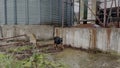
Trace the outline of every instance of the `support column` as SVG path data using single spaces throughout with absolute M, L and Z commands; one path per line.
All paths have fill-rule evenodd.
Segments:
M 84 18 L 83 24 L 87 24 L 88 11 L 88 0 L 84 0 L 84 13 L 83 20 Z
M 79 8 L 78 19 L 77 23 L 79 24 L 80 22 L 80 13 L 81 9 L 80 8 L 81 4 L 81 0 L 79 0 Z
M 62 0 L 62 29 L 64 26 L 64 8 L 65 0 Z
M 91 0 L 91 5 L 93 12 L 95 15 L 93 15 L 91 12 L 91 19 L 95 21 L 90 22 L 93 23 L 95 23 L 96 20 L 96 16 L 95 18 L 96 12 L 97 6 L 96 8 L 97 3 L 96 5 L 97 1 L 95 0 Z
M 14 24 L 17 25 L 17 0 L 14 0 Z
M 104 0 L 104 27 L 106 27 L 106 16 L 107 10 L 105 9 L 107 9 L 106 5 L 107 7 L 107 2 L 108 1 Z
M 4 0 L 4 11 L 5 21 L 5 25 L 9 24 L 7 22 L 7 0 Z
M 80 0 L 80 23 L 81 25 L 83 22 L 81 20 L 83 20 L 84 8 L 84 0 Z
M 29 25 L 29 0 L 26 0 L 26 25 Z

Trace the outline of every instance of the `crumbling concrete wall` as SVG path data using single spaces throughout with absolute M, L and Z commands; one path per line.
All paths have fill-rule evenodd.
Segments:
M 112 28 L 114 29 L 106 28 L 62 28 L 64 29 L 60 28 L 56 28 L 55 31 L 55 36 L 58 36 L 63 37 L 63 41 L 65 42 L 62 42 L 66 45 L 69 45 L 73 47 L 80 48 L 89 49 L 89 48 L 93 49 L 95 48 L 99 49 L 103 51 L 115 51 L 120 53 L 120 29 L 118 28 Z
M 48 40 L 53 38 L 54 28 L 53 26 L 47 25 L 2 25 L 4 26 L 0 26 L 2 27 L 3 37 L 5 38 L 12 37 L 25 34 L 30 34 L 31 33 L 35 34 L 35 35 L 38 40 Z M 17 38 L 20 39 L 27 39 L 24 37 L 19 37 L 21 38 Z

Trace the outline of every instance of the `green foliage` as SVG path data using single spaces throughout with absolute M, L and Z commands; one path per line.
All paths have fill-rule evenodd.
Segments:
M 0 54 L 0 67 L 3 68 L 23 68 L 21 63 L 20 63 L 13 58 L 12 56 L 3 54 Z
M 0 68 L 66 68 L 66 66 L 65 65 L 61 63 L 57 63 L 50 61 L 44 57 L 46 56 L 42 54 L 33 54 L 33 56 L 31 56 L 31 57 L 24 60 L 18 60 L 13 57 L 14 56 L 8 55 L 0 54 Z
M 32 46 L 21 46 L 17 48 L 11 48 L 7 51 L 12 52 L 21 52 L 25 50 L 32 49 Z
M 40 68 L 38 67 L 45 68 L 65 68 L 65 65 L 61 64 L 62 63 L 57 63 L 50 61 L 45 58 L 45 55 L 41 54 L 34 54 L 31 58 L 30 56 L 29 62 L 28 62 L 23 66 L 27 67 L 31 67 L 30 66 L 34 68 Z

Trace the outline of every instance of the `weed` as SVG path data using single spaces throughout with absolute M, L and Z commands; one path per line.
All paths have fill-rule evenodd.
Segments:
M 14 57 L 10 55 L 0 54 L 0 67 L 3 68 L 66 68 L 66 66 L 64 64 L 60 63 L 58 63 L 52 62 L 46 59 L 44 54 L 34 54 L 29 58 L 22 60 L 18 60 L 14 58 Z
M 32 46 L 22 46 L 15 48 L 11 48 L 7 51 L 10 52 L 17 52 L 15 53 L 21 52 L 25 50 L 33 49 L 32 48 Z

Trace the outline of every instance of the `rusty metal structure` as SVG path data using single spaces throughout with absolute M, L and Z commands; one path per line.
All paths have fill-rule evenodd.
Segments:
M 83 24 L 87 24 L 88 22 L 95 23 L 103 27 L 120 27 L 120 19 L 119 21 L 120 17 L 120 0 L 74 0 L 80 5 L 73 5 L 79 7 L 79 12 L 77 18 L 77 24 L 80 24 L 82 22 Z

